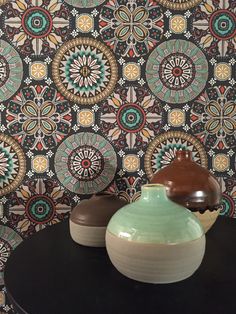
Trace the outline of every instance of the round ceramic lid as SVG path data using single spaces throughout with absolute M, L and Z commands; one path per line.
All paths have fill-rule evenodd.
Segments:
M 116 211 L 127 204 L 127 202 L 118 198 L 115 194 L 101 192 L 97 194 L 92 196 L 90 199 L 81 201 L 73 210 L 70 217 L 71 221 L 77 224 L 87 226 L 103 227 L 106 226 L 113 215 Z

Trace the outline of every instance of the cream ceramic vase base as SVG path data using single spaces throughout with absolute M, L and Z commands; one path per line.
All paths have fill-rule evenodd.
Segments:
M 189 242 L 169 245 L 170 244 L 157 244 L 139 243 L 122 239 L 108 232 L 106 234 L 106 245 L 109 256 L 112 263 L 117 269 L 121 273 L 129 278 L 139 281 L 149 283 L 171 283 L 183 280 L 189 277 L 197 270 L 201 263 L 205 252 L 205 235 L 198 239 Z
M 210 229 L 215 222 L 220 212 L 220 209 L 212 211 L 207 210 L 203 213 L 199 212 L 193 212 L 195 215 L 200 221 L 203 227 L 205 233 Z
M 98 247 L 105 247 L 105 239 L 106 227 L 86 226 L 81 225 L 77 224 L 70 220 L 69 222 L 70 226 L 70 234 L 73 240 L 77 243 L 85 246 Z

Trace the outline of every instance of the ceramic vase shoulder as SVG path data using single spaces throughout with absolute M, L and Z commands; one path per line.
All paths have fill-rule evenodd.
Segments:
M 205 249 L 205 236 L 204 231 L 197 217 L 185 208 L 169 200 L 166 194 L 166 190 L 164 186 L 159 184 L 150 184 L 142 186 L 141 198 L 137 202 L 127 205 L 115 213 L 108 225 L 106 233 L 106 248 L 111 261 L 116 268 L 124 275 L 132 279 L 143 282 L 154 283 L 169 283 L 179 281 L 189 277 L 197 270 L 200 265 L 204 255 Z
M 164 184 L 167 189 L 167 196 L 173 201 L 191 210 L 200 220 L 206 233 L 210 229 L 219 215 L 221 202 L 221 189 L 217 180 L 210 172 L 193 161 L 191 152 L 187 150 L 177 150 L 175 159 L 167 166 L 159 170 L 152 178 L 151 183 L 157 183 Z
M 105 234 L 108 223 L 112 216 L 116 211 L 122 207 L 127 204 L 127 202 L 118 198 L 115 194 L 102 192 L 92 196 L 90 199 L 81 201 L 72 211 L 69 222 L 70 228 L 70 233 L 73 240 L 79 244 L 87 246 L 96 247 L 105 247 Z

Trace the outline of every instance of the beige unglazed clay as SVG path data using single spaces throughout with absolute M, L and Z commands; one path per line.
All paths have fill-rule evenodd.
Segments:
M 96 247 L 105 247 L 105 239 L 106 227 L 86 226 L 81 225 L 77 224 L 70 220 L 69 225 L 70 223 L 70 234 L 72 238 L 76 243 L 87 246 Z
M 215 222 L 220 212 L 220 209 L 212 211 L 208 210 L 207 210 L 203 213 L 198 212 L 193 212 L 200 221 L 202 225 L 205 232 L 206 233 L 212 226 Z
M 189 242 L 177 244 L 155 244 L 141 243 L 125 240 L 115 236 L 107 230 L 106 235 L 106 245 L 108 254 L 112 263 L 117 269 L 120 272 L 127 277 L 138 281 L 150 283 L 170 283 L 179 281 L 188 278 L 197 270 L 201 263 L 205 252 L 205 235 L 195 240 Z

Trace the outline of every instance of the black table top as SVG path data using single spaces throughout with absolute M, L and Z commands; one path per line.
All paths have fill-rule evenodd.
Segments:
M 236 314 L 236 219 L 219 217 L 215 225 L 207 234 L 207 243 L 205 256 L 201 266 L 195 274 L 187 280 L 177 283 L 157 285 L 140 283 L 129 279 L 123 276 L 112 266 L 105 249 L 84 247 L 77 244 L 70 238 L 68 220 L 41 231 L 24 241 L 12 252 L 5 269 L 5 283 L 11 301 L 19 313 L 42 314 L 138 314 L 170 314 L 174 313 L 187 314 Z

